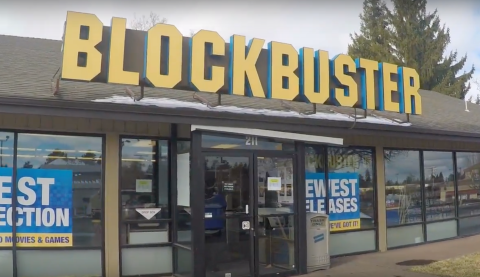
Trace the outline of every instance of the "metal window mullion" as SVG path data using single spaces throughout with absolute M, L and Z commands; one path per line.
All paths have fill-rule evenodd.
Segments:
M 17 159 L 18 133 L 14 133 L 13 157 L 12 183 L 12 202 L 11 206 L 12 210 L 12 250 L 13 272 L 13 277 L 18 277 L 17 256 L 17 242 L 16 238 L 17 234 L 16 222 L 17 214 L 16 210 L 17 204 L 17 180 L 16 182 L 17 176 Z
M 297 197 L 295 201 L 297 202 L 296 205 L 297 215 L 295 220 L 296 224 L 295 230 L 301 230 L 302 233 L 298 232 L 299 231 L 295 232 L 297 243 L 297 260 L 295 263 L 298 268 L 298 273 L 303 274 L 307 274 L 307 247 L 306 230 L 305 226 L 307 226 L 306 221 L 306 199 L 305 166 L 305 144 L 302 142 L 295 142 L 295 150 L 297 154 L 294 158 L 295 158 L 296 162 L 296 171 L 294 171 L 296 175 L 295 179 L 297 183 L 296 186 L 299 188 L 294 190 L 294 195 L 296 193 Z
M 461 235 L 460 234 L 460 230 L 459 211 L 459 204 L 460 202 L 458 198 L 459 198 L 458 189 L 457 170 L 457 159 L 456 152 L 452 152 L 453 166 L 454 175 L 453 173 L 454 191 L 454 201 L 455 215 L 457 231 L 457 236 Z
M 323 161 L 324 170 L 325 188 L 326 193 L 325 202 L 325 211 L 328 216 L 329 214 L 329 206 L 330 193 L 329 178 L 328 174 L 329 170 L 328 165 L 328 146 L 324 145 L 326 146 L 321 147 L 323 148 L 324 163 Z
M 177 174 L 177 143 L 178 145 L 177 136 L 178 136 L 177 132 L 178 128 L 177 124 L 171 124 L 171 137 L 169 141 L 169 181 L 169 204 L 170 216 L 171 220 L 169 224 L 171 226 L 170 230 L 171 234 L 170 237 L 173 245 L 178 241 L 177 234 Z M 172 249 L 172 270 L 175 275 L 177 272 L 177 260 L 178 262 L 177 248 L 173 246 Z
M 422 219 L 424 242 L 427 242 L 427 228 L 426 211 L 426 207 L 425 186 L 425 182 L 424 161 L 424 155 L 423 151 L 419 151 L 420 163 L 420 179 L 421 199 Z

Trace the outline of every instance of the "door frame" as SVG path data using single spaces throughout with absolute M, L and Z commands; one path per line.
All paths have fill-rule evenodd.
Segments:
M 297 179 L 298 169 L 297 154 L 292 151 L 262 150 L 244 150 L 218 149 L 202 149 L 199 157 L 201 162 L 198 165 L 200 170 L 197 183 L 198 188 L 197 192 L 204 191 L 205 187 L 205 175 L 204 162 L 206 157 L 211 156 L 236 157 L 243 157 L 248 158 L 249 164 L 249 193 L 250 197 L 249 204 L 249 213 L 245 215 L 250 221 L 251 226 L 250 235 L 250 258 L 249 262 L 250 270 L 250 276 L 274 277 L 279 277 L 290 276 L 299 274 L 299 242 L 298 201 L 298 190 Z M 258 157 L 275 158 L 288 158 L 292 159 L 294 179 L 293 177 L 294 219 L 294 258 L 295 268 L 291 270 L 286 270 L 278 273 L 260 274 L 259 245 L 259 238 L 256 234 L 259 225 L 258 216 L 258 177 L 258 161 Z M 205 213 L 203 212 L 205 208 L 205 200 L 201 197 L 196 197 L 196 202 L 201 202 L 202 210 L 198 211 L 197 216 L 201 216 L 201 220 L 205 221 Z M 197 261 L 202 263 L 203 272 L 206 272 L 206 255 L 204 253 L 194 253 L 202 258 Z M 204 223 L 202 229 L 193 227 L 191 232 L 204 235 Z M 206 249 L 204 240 L 194 242 L 203 246 L 195 249 Z
M 249 212 L 243 216 L 239 216 L 239 218 L 249 218 L 250 224 L 255 226 L 254 199 L 253 195 L 254 191 L 254 158 L 253 153 L 236 153 L 233 151 L 212 151 L 206 150 L 201 152 L 201 161 L 204 165 L 205 158 L 210 156 L 231 157 L 243 157 L 248 159 L 249 163 L 248 167 L 249 175 L 249 196 L 248 206 Z M 250 275 L 251 277 L 255 276 L 255 268 L 256 262 L 255 257 L 257 256 L 255 253 L 255 237 L 254 232 L 250 229 L 249 233 L 250 253 L 249 265 L 250 267 Z M 202 185 L 202 190 L 205 190 L 205 182 L 202 180 L 205 180 L 205 169 L 203 166 L 200 175 L 201 177 L 200 182 Z M 206 263 L 205 252 L 199 255 L 203 257 L 202 262 L 204 266 Z M 192 230 L 192 232 L 196 232 L 201 233 L 204 235 L 205 229 L 201 230 Z M 203 207 L 203 212 L 205 207 L 205 199 L 200 197 Z M 203 214 L 202 219 L 204 222 L 205 218 L 205 211 Z M 203 248 L 206 249 L 205 245 L 205 241 L 203 238 Z M 207 271 L 205 267 L 204 272 Z
M 299 239 L 298 204 L 298 189 L 297 180 L 298 168 L 297 155 L 295 152 L 275 151 L 264 151 L 252 150 L 254 171 L 253 175 L 254 181 L 254 185 L 253 196 L 254 206 L 251 207 L 255 210 L 254 223 L 255 233 L 259 225 L 258 218 L 258 157 L 273 158 L 290 158 L 292 161 L 293 169 L 293 197 L 294 201 L 293 205 L 294 209 L 293 216 L 294 214 L 294 260 L 295 268 L 290 270 L 286 270 L 278 273 L 260 274 L 259 249 L 259 236 L 254 236 L 255 252 L 255 276 L 270 277 L 274 276 L 279 277 L 290 276 L 299 274 Z

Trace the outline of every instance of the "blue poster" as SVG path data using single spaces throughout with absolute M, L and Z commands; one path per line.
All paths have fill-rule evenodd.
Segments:
M 331 231 L 360 229 L 360 204 L 359 177 L 357 173 L 328 173 L 329 181 L 329 189 L 328 206 L 330 226 Z M 325 184 L 325 173 L 306 173 L 306 204 L 307 212 L 320 213 L 326 213 L 326 196 L 327 190 Z
M 30 169 L 22 168 L 17 170 L 17 200 L 16 204 L 17 216 L 16 222 L 17 242 L 17 246 L 22 247 L 59 247 L 72 246 L 72 187 L 73 175 L 71 170 L 43 169 Z M 0 168 L 0 246 L 12 246 L 12 168 Z

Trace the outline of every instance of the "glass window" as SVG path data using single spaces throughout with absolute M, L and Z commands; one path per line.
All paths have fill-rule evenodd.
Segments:
M 423 223 L 411 225 L 398 225 L 394 228 L 387 228 L 387 248 L 392 248 L 401 246 L 410 245 L 416 244 L 424 242 L 424 232 Z
M 306 181 L 306 207 L 307 213 L 319 213 L 326 214 L 328 208 L 325 204 L 326 198 L 325 173 L 324 164 L 325 159 L 324 154 L 324 147 L 320 146 L 305 146 L 305 159 Z
M 374 153 L 372 149 L 365 148 L 345 147 L 328 147 L 328 175 L 330 186 L 330 201 L 334 201 L 334 204 L 330 204 L 329 214 L 331 219 L 331 232 L 356 229 L 375 228 L 375 193 L 373 158 Z M 336 218 L 339 222 L 334 221 Z
M 473 153 L 457 152 L 456 154 L 457 172 L 456 172 L 458 191 L 459 215 L 461 217 L 476 215 L 480 215 L 480 153 Z
M 169 224 L 170 212 L 169 202 L 170 196 L 169 161 L 169 143 L 165 140 L 123 138 L 121 142 L 121 171 L 120 175 L 121 205 L 122 212 L 121 221 L 121 244 L 137 245 L 135 248 L 121 248 L 122 268 L 123 276 L 154 275 L 172 272 L 172 248 L 163 244 L 152 248 L 152 244 L 169 243 L 171 239 Z M 146 247 L 147 243 L 151 245 Z
M 190 141 L 177 141 L 177 200 L 176 215 L 177 243 L 185 247 L 174 247 L 173 250 L 175 254 L 174 265 L 174 273 L 183 275 L 184 276 L 191 276 L 193 268 L 192 263 L 193 257 L 191 247 L 192 236 L 191 227 L 190 191 Z
M 41 277 L 45 276 L 54 277 L 77 276 L 87 276 L 98 277 L 102 276 L 102 250 L 81 249 L 63 250 L 59 251 L 43 249 L 41 251 L 33 250 L 25 250 L 19 249 L 17 252 L 17 259 L 18 277 Z
M 375 209 L 374 205 L 375 201 L 375 192 L 373 158 L 373 150 L 366 148 L 344 147 L 328 147 L 328 161 L 329 193 L 329 204 L 327 208 L 325 204 L 327 187 L 324 184 L 325 180 L 324 171 L 324 151 L 322 146 L 306 146 L 305 164 L 306 170 L 306 183 L 307 211 L 314 212 L 324 213 L 328 210 L 330 221 L 331 232 L 370 228 L 375 228 Z
M 11 192 L 12 190 L 11 182 L 2 182 L 0 184 L 0 267 L 6 276 L 13 276 L 13 252 L 10 250 L 2 250 L 1 247 L 9 247 L 12 245 L 11 240 L 12 235 L 11 220 L 8 224 L 7 210 L 11 208 L 12 196 Z M 11 174 L 13 166 L 13 157 L 14 135 L 13 133 L 0 132 L 0 166 L 2 170 L 9 170 L 8 176 L 1 176 L 11 178 Z
M 326 149 L 321 146 L 305 146 L 306 188 L 307 212 L 316 213 L 329 213 L 331 235 L 330 242 L 330 247 L 336 255 L 375 250 L 376 246 L 376 230 L 370 230 L 359 231 L 363 229 L 376 228 L 375 215 L 375 184 L 373 159 L 374 151 L 368 148 L 346 147 L 329 147 L 327 160 L 324 155 Z M 325 186 L 325 171 L 324 167 L 325 161 L 328 162 L 328 172 L 329 186 Z M 358 230 L 355 232 L 339 232 L 339 231 Z M 329 204 L 325 205 L 327 192 Z M 352 243 L 353 240 L 362 243 Z
M 422 222 L 421 178 L 420 161 L 420 156 L 419 151 L 399 150 L 384 150 L 385 175 L 386 203 L 387 226 L 392 226 L 417 222 Z
M 465 236 L 472 235 L 480 233 L 480 219 L 479 215 L 474 217 L 464 218 L 460 218 L 459 221 L 459 235 L 461 236 Z
M 102 138 L 98 137 L 33 134 L 22 133 L 18 135 L 17 164 L 17 194 L 18 198 L 17 207 L 17 219 L 19 223 L 16 235 L 20 237 L 17 246 L 35 247 L 67 246 L 101 247 L 102 243 L 102 153 Z
M 177 242 L 183 245 L 190 246 L 191 238 L 191 221 L 190 198 L 190 141 L 178 141 L 177 144 L 177 209 L 176 207 L 177 215 Z
M 193 268 L 192 255 L 192 251 L 178 247 L 174 247 L 175 256 L 176 258 L 174 261 L 174 272 L 179 275 L 184 276 L 193 276 Z
M 168 221 L 160 219 L 169 219 L 169 152 L 168 141 L 160 141 L 148 139 L 134 139 L 126 138 L 121 140 L 121 171 L 120 175 L 122 218 L 121 240 L 122 244 L 139 244 L 162 243 L 169 242 L 170 238 L 168 225 Z
M 424 165 L 424 179 L 425 195 L 426 217 L 426 221 L 432 221 L 455 217 L 455 196 L 454 181 L 453 158 L 453 154 L 450 152 L 438 152 L 426 151 L 423 153 Z

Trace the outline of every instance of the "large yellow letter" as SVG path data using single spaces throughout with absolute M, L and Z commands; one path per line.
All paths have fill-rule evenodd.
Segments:
M 221 36 L 217 32 L 204 30 L 201 30 L 191 38 L 190 51 L 191 55 L 190 68 L 190 84 L 199 91 L 215 93 L 225 85 L 225 68 L 217 66 L 211 66 L 207 69 L 206 68 L 205 59 L 206 61 L 205 52 L 208 43 L 210 55 L 225 56 L 225 42 Z M 205 69 L 207 73 L 205 77 Z
M 171 88 L 175 87 L 182 80 L 182 44 L 183 38 L 181 33 L 175 26 L 166 24 L 158 24 L 148 30 L 145 45 L 145 67 L 143 78 L 152 85 L 156 87 Z M 166 61 L 162 61 L 162 56 L 161 49 L 167 49 Z M 167 69 L 164 75 L 161 70 L 161 64 L 167 64 Z M 165 47 L 161 46 L 166 43 Z
M 85 81 L 90 81 L 101 72 L 102 54 L 94 47 L 102 41 L 103 25 L 102 23 L 95 15 L 75 12 L 68 12 L 65 27 L 63 47 L 62 79 L 78 80 Z M 80 54 L 83 54 L 86 59 L 85 66 L 78 64 Z M 88 30 L 87 37 L 81 37 L 81 31 L 83 27 L 83 30 Z
M 344 54 L 340 54 L 332 59 L 331 63 L 332 69 L 331 68 L 332 79 L 338 87 L 331 90 L 331 98 L 335 103 L 336 105 L 348 107 L 354 107 L 358 101 L 358 87 L 353 77 L 348 74 L 356 73 L 356 65 L 354 61 L 350 56 Z
M 422 101 L 420 93 L 419 95 L 420 83 L 420 79 L 418 74 L 415 69 L 403 67 L 398 67 L 399 91 L 401 98 L 403 93 L 403 104 L 400 108 L 402 113 L 422 115 Z
M 299 78 L 296 76 L 295 71 L 298 67 L 298 54 L 293 45 L 275 42 L 270 42 L 268 45 L 269 60 L 268 69 L 268 86 L 267 98 L 286 100 L 292 100 L 299 94 Z
M 379 90 L 380 110 L 395 112 L 400 112 L 400 103 L 394 102 L 392 99 L 392 93 L 399 90 L 396 82 L 392 81 L 392 74 L 397 74 L 397 66 L 392 64 L 386 63 L 379 63 L 379 81 L 380 79 Z
M 139 72 L 134 72 L 124 71 L 124 59 L 125 41 L 126 23 L 126 19 L 122 18 L 117 18 L 113 17 L 111 23 L 110 47 L 109 52 L 109 61 L 107 79 L 109 83 L 125 84 L 130 85 L 139 85 Z
M 314 55 L 314 50 L 310 48 L 300 48 L 300 93 L 312 103 L 319 104 L 323 104 L 329 99 L 329 61 L 328 52 L 317 50 Z
M 376 106 L 375 85 L 375 71 L 378 71 L 378 62 L 371 60 L 360 58 L 355 60 L 357 69 L 360 73 L 360 81 L 361 85 L 360 89 L 361 101 L 362 109 L 366 109 L 375 110 Z
M 252 39 L 248 46 L 248 50 L 245 49 L 246 40 L 244 36 L 234 35 L 230 39 L 229 89 L 229 94 L 240 95 L 244 95 L 264 98 L 265 94 L 257 71 L 256 64 L 265 41 L 261 39 Z M 246 81 L 246 76 L 248 79 L 248 84 Z

